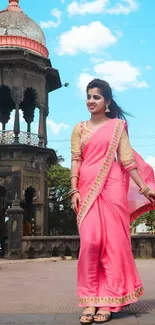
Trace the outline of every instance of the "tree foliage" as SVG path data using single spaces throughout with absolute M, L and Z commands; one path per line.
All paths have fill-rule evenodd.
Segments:
M 155 210 L 151 210 L 153 211 L 149 211 L 149 212 L 144 214 L 138 218 L 134 221 L 133 220 L 132 227 L 135 227 L 139 225 L 140 224 L 145 223 L 145 224 L 148 228 L 150 231 L 154 231 L 155 229 Z
M 70 185 L 70 169 L 64 167 L 59 164 L 52 166 L 51 167 L 48 174 L 49 178 L 48 179 L 48 186 L 56 189 L 54 190 L 58 193 L 59 197 L 60 198 L 64 199 L 69 191 Z
M 51 166 L 50 170 L 49 171 L 49 177 L 48 182 L 49 190 L 51 187 L 51 192 L 52 194 L 49 201 L 51 208 L 49 208 L 49 229 L 51 229 L 53 234 L 64 235 L 70 235 L 77 234 L 76 217 L 74 213 L 71 208 L 71 204 L 70 199 L 68 196 L 68 194 L 70 187 L 70 169 L 57 164 L 58 165 Z
M 64 159 L 62 155 L 57 155 L 57 161 L 56 164 L 60 164 L 60 163 L 64 162 Z M 57 154 L 57 150 L 56 153 Z

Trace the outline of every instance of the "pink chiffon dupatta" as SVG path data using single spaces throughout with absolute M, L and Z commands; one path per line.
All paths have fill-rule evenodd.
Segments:
M 139 189 L 138 187 L 133 181 L 130 176 L 129 182 L 128 195 L 129 208 L 130 216 L 130 221 L 132 222 L 141 215 L 149 211 L 154 210 L 155 210 L 155 204 L 151 204 L 144 196 L 139 194 Z M 153 190 L 155 190 L 155 180 L 154 171 L 152 167 L 144 161 L 144 159 L 134 150 L 133 149 L 134 155 L 134 159 L 135 159 L 138 170 L 139 173 L 144 182 Z
M 131 223 L 136 219 L 143 214 L 152 210 L 155 210 L 155 204 L 151 204 L 144 196 L 139 194 L 139 189 L 127 172 L 125 170 L 126 181 L 128 196 L 128 200 L 130 216 L 130 221 Z M 155 177 L 153 168 L 147 163 L 144 160 L 133 148 L 134 158 L 137 166 L 138 172 L 141 177 L 146 185 L 147 185 L 153 190 L 155 190 Z M 125 128 L 128 134 L 128 127 L 126 121 L 125 123 Z

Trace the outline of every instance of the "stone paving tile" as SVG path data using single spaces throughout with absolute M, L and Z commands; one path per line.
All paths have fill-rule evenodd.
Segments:
M 38 315 L 30 314 L 14 315 L 9 314 L 11 315 L 0 315 L 0 324 L 14 325 L 15 324 L 21 325 L 34 324 L 38 325 L 47 324 L 53 324 L 53 323 L 55 316 L 54 316 L 50 314 L 44 315 L 36 314 Z
M 79 308 L 77 307 L 76 286 L 76 267 L 77 261 L 58 261 L 54 263 L 53 261 L 40 260 L 40 262 L 36 261 L 25 263 L 14 263 L 10 264 L 6 263 L 2 264 L 2 268 L 0 270 L 0 275 L 1 279 L 0 284 L 0 314 L 48 314 L 63 313 L 70 314 L 79 312 Z M 145 289 L 145 295 L 136 304 L 131 304 L 129 308 L 124 308 L 123 312 L 140 313 L 155 313 L 155 299 L 154 284 L 155 264 L 155 260 L 140 260 L 136 261 Z M 1 321 L 0 325 L 3 324 Z
M 68 314 L 65 313 L 61 314 L 56 314 L 52 315 L 50 314 L 44 315 L 40 314 L 34 315 L 30 314 L 16 315 L 0 315 L 0 324 L 11 325 L 44 325 L 42 324 L 49 325 L 79 325 L 79 314 Z M 119 314 L 114 316 L 112 320 L 112 325 L 124 325 L 122 324 L 131 325 L 138 325 L 136 318 L 134 315 L 123 313 L 124 314 Z
M 114 315 L 111 322 L 112 322 L 112 325 L 122 325 L 126 323 L 126 325 L 133 325 L 138 324 L 137 321 L 136 317 L 134 315 L 126 313 L 122 313 L 120 314 Z M 57 314 L 53 322 L 53 325 L 55 325 L 60 324 L 58 325 L 68 324 L 79 325 L 79 314 Z
M 155 323 L 155 314 L 151 313 L 152 314 L 140 314 L 135 316 L 137 316 L 137 320 L 139 325 L 152 325 L 152 324 L 154 325 Z
M 8 264 L 16 264 L 31 263 L 43 262 L 47 261 L 45 262 L 55 262 L 63 260 L 72 260 L 72 258 L 69 258 L 65 257 L 67 258 L 55 257 L 49 257 L 47 258 L 28 259 L 14 260 L 9 260 L 0 258 L 0 266 L 2 266 Z

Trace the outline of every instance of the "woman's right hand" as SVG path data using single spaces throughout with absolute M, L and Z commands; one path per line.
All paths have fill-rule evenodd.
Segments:
M 79 206 L 80 204 L 81 206 L 81 197 L 78 191 L 76 194 L 75 192 L 72 196 L 71 200 L 71 204 L 72 208 L 77 215 Z
M 145 192 L 147 193 L 143 195 L 153 204 L 155 204 L 155 191 L 151 190 L 150 188 L 149 191 Z

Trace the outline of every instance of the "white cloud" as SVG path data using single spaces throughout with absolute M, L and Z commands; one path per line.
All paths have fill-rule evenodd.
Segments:
M 85 1 L 81 0 L 83 1 L 74 1 L 69 4 L 67 10 L 70 16 L 75 15 L 95 14 L 100 13 L 104 11 L 106 5 L 108 4 L 109 0 L 95 0 L 91 2 L 89 1 Z
M 51 11 L 51 15 L 55 18 L 55 21 L 51 20 L 45 21 L 41 21 L 40 24 L 41 28 L 56 28 L 60 26 L 61 22 L 61 20 L 62 12 L 56 8 Z
M 98 56 L 92 56 L 91 55 L 90 60 L 92 64 L 96 64 L 105 62 L 105 61 L 110 59 L 111 57 L 108 53 L 104 52 L 104 54 L 102 51 L 102 57 Z
M 56 135 L 63 129 L 63 130 L 67 130 L 69 127 L 70 126 L 64 123 L 56 123 L 52 120 L 48 118 L 47 119 L 47 125 L 52 133 Z M 36 110 L 35 112 L 35 116 L 34 121 L 31 125 L 31 132 L 36 134 L 38 133 L 39 121 L 39 110 Z M 23 113 L 20 109 L 19 113 L 20 117 L 20 127 L 21 131 L 27 132 L 27 124 L 24 119 L 23 117 Z M 6 129 L 9 130 L 13 130 L 14 125 L 15 111 L 14 109 L 11 113 L 10 119 L 6 126 Z M 0 130 L 1 128 L 1 123 L 0 125 Z
M 10 118 L 6 126 L 6 129 L 9 130 L 13 130 L 15 117 L 15 110 L 13 110 L 10 115 Z M 24 123 L 26 127 L 26 123 L 23 117 L 23 113 L 20 109 L 19 113 L 20 125 L 20 126 L 22 125 L 23 127 Z
M 69 125 L 68 125 L 64 123 L 60 123 L 58 124 L 53 121 L 54 120 L 47 119 L 47 126 L 49 126 L 49 127 L 52 132 L 52 133 L 56 135 L 60 133 L 61 129 L 66 130 L 69 128 Z
M 24 132 L 27 132 L 27 124 L 23 117 L 23 113 L 20 109 L 19 113 L 20 125 L 20 130 Z M 6 130 L 11 130 L 9 131 L 13 130 L 14 126 L 15 112 L 15 111 L 14 109 L 11 113 L 10 118 L 7 124 L 6 125 Z M 31 132 L 37 134 L 38 132 L 38 121 L 34 116 L 34 120 L 31 124 Z M 35 110 L 35 116 L 37 112 Z
M 94 74 L 82 73 L 80 74 L 78 82 L 78 88 L 83 92 L 85 92 L 86 86 L 90 80 L 91 81 L 94 78 L 98 78 L 103 79 L 110 83 L 113 89 L 114 89 L 118 91 L 123 91 L 129 88 L 147 88 L 149 87 L 145 80 L 139 80 L 140 78 L 140 70 L 137 68 L 131 65 L 131 63 L 127 61 L 106 61 L 106 62 L 99 64 L 95 65 L 93 71 L 94 69 Z
M 95 66 L 94 69 L 95 73 L 99 76 L 103 78 L 103 75 L 105 80 L 109 81 L 113 88 L 117 90 L 117 91 L 121 91 L 131 87 L 141 88 L 146 87 L 148 87 L 147 83 L 143 80 L 138 80 L 139 76 L 140 78 L 140 73 L 139 69 L 131 65 L 131 63 L 127 61 L 107 61 L 107 62 Z
M 95 21 L 97 22 L 93 22 L 88 25 L 82 25 L 79 27 L 74 26 L 71 30 L 64 33 L 60 36 L 59 43 L 59 47 L 57 51 L 59 55 L 69 54 L 70 55 L 74 55 L 80 52 L 83 52 L 91 54 L 97 53 L 98 51 L 102 49 L 102 51 L 106 48 L 116 43 L 119 36 L 117 37 L 113 34 L 112 33 L 109 28 L 105 27 L 100 21 Z
M 93 79 L 96 77 L 92 75 L 87 73 L 81 73 L 79 77 L 78 84 L 77 82 L 77 87 L 80 89 L 81 93 L 85 93 L 87 84 Z
M 74 1 L 69 4 L 67 9 L 68 13 L 70 16 L 77 15 L 94 14 L 105 13 L 118 15 L 120 14 L 124 14 L 126 15 L 133 11 L 137 10 L 138 9 L 138 5 L 136 0 L 121 0 L 116 3 L 116 5 L 110 7 L 110 0 L 94 0 L 90 2 L 91 1 L 85 0 L 77 0 L 79 1 Z
M 151 71 L 152 69 L 153 68 L 149 65 L 148 65 L 144 68 L 148 71 Z
M 146 158 L 146 162 L 151 165 L 154 170 L 155 173 L 155 157 L 153 156 L 149 156 Z
M 135 88 L 149 88 L 149 87 L 148 83 L 144 80 L 140 81 L 136 80 L 133 85 Z
M 121 2 L 116 3 L 116 5 L 106 10 L 107 13 L 111 14 L 120 15 L 118 14 L 123 14 L 127 15 L 131 12 L 136 11 L 138 9 L 138 5 L 136 1 L 137 0 L 122 0 L 122 4 Z

